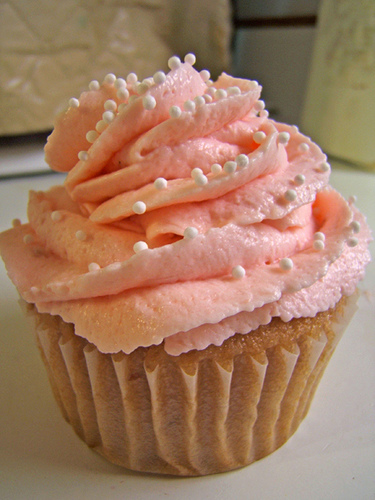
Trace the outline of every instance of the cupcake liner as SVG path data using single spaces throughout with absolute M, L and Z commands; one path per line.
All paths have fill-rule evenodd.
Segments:
M 335 308 L 328 327 L 319 325 L 314 331 L 303 332 L 296 338 L 255 353 L 244 352 L 225 358 L 206 357 L 201 353 L 193 362 L 181 363 L 179 357 L 168 356 L 160 345 L 155 347 L 163 355 L 150 358 L 148 348 L 140 348 L 130 354 L 102 354 L 91 344 L 74 334 L 74 328 L 57 317 L 37 313 L 35 309 L 28 311 L 35 317 L 37 342 L 47 369 L 54 394 L 64 417 L 82 440 L 109 460 L 132 470 L 177 475 L 204 475 L 242 467 L 271 453 L 283 444 L 295 431 L 306 414 L 322 374 L 349 320 L 355 311 L 356 294 L 346 300 L 345 307 Z

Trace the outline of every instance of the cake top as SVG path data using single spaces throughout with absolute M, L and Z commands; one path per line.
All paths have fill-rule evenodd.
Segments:
M 369 258 L 367 247 L 370 236 L 364 217 L 328 185 L 330 168 L 321 149 L 295 127 L 271 121 L 260 97 L 262 87 L 256 82 L 222 74 L 216 82 L 211 81 L 207 69 L 199 72 L 193 68 L 195 57 L 189 53 L 183 63 L 176 57 L 170 58 L 168 75 L 160 71 L 140 83 L 133 72 L 124 79 L 108 74 L 102 83 L 91 82 L 88 91 L 70 101 L 68 110 L 59 116 L 45 149 L 47 162 L 55 170 L 67 172 L 66 183 L 47 192 L 31 193 L 28 212 L 29 224 L 20 225 L 1 236 L 0 245 L 9 273 L 24 299 L 37 305 L 38 311 L 61 315 L 66 322 L 74 322 L 77 334 L 85 337 L 104 352 L 130 352 L 140 346 L 164 343 L 166 351 L 176 355 L 187 350 L 218 344 L 234 333 L 246 333 L 278 316 L 287 321 L 293 317 L 311 316 L 334 305 L 344 294 L 352 294 Z

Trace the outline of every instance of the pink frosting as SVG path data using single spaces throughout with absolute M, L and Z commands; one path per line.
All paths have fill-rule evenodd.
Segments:
M 189 63 L 169 72 L 161 83 L 150 81 L 144 94 L 138 84 L 128 85 L 129 99 L 116 92 L 116 84 L 104 83 L 99 89 L 82 93 L 79 107 L 70 108 L 59 117 L 46 146 L 46 158 L 52 168 L 68 172 L 65 184 L 44 192 L 31 192 L 28 211 L 29 223 L 16 227 L 0 235 L 0 247 L 9 275 L 26 301 L 36 304 L 39 311 L 59 315 L 67 322 L 74 322 L 76 333 L 92 342 L 103 352 L 131 352 L 138 347 L 164 343 L 166 351 L 174 355 L 193 349 L 203 349 L 212 344 L 218 345 L 235 333 L 247 333 L 277 316 L 288 322 L 292 317 L 311 316 L 332 306 L 344 295 L 353 293 L 369 259 L 368 247 L 370 232 L 362 215 L 328 185 L 329 175 L 325 156 L 318 147 L 295 128 L 269 120 L 259 100 L 261 87 L 255 82 L 233 78 L 224 74 L 209 87 Z M 85 135 L 99 123 L 99 135 L 90 146 Z M 107 108 L 110 113 L 107 126 L 100 121 Z M 138 241 L 146 248 L 136 252 L 133 247 Z M 290 270 L 283 263 L 287 258 L 294 265 Z

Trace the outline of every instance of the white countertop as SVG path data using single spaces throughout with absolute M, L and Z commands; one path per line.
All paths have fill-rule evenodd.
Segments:
M 0 496 L 1 500 L 16 499 L 135 499 L 240 499 L 274 500 L 349 499 L 374 500 L 375 493 L 375 262 L 368 267 L 366 278 L 360 287 L 363 292 L 359 302 L 359 309 L 335 352 L 319 387 L 308 416 L 292 438 L 280 449 L 268 457 L 246 468 L 228 473 L 200 478 L 167 478 L 130 472 L 107 462 L 81 442 L 61 416 L 53 398 L 44 369 L 32 336 L 17 303 L 16 291 L 6 276 L 4 266 L 0 264 L 0 464 Z M 57 174 L 0 180 L 0 231 L 9 228 L 13 218 L 25 219 L 28 189 L 45 189 L 61 182 L 64 176 Z M 356 195 L 358 207 L 366 214 L 371 227 L 375 231 L 375 174 L 346 168 L 332 170 L 331 183 L 345 196 Z M 13 161 L 23 162 L 28 151 L 15 154 L 9 148 L 0 152 L 7 160 L 12 152 Z M 32 158 L 43 158 L 41 152 Z

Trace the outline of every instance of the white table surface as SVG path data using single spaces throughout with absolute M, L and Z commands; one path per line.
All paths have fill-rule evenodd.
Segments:
M 197 478 L 173 478 L 134 473 L 108 463 L 79 440 L 61 416 L 53 398 L 44 369 L 29 329 L 18 306 L 16 291 L 6 276 L 4 266 L 0 264 L 0 495 L 1 500 L 16 499 L 156 499 L 257 499 L 261 500 L 276 499 L 359 499 L 375 499 L 375 264 L 371 263 L 367 270 L 367 276 L 360 287 L 363 292 L 359 302 L 359 309 L 336 350 L 319 387 L 309 414 L 293 437 L 280 449 L 268 457 L 245 468 L 220 475 Z M 14 217 L 25 221 L 28 189 L 45 189 L 62 181 L 63 175 L 51 174 L 0 180 L 0 231 L 9 228 Z M 338 169 L 334 168 L 330 181 L 344 196 L 357 195 L 357 205 L 367 216 L 371 227 L 375 230 L 375 175 L 350 168 Z M 12 161 L 23 162 L 29 150 L 14 154 L 9 148 L 0 153 L 7 157 L 12 152 Z M 35 155 L 33 159 L 43 158 L 41 151 Z

